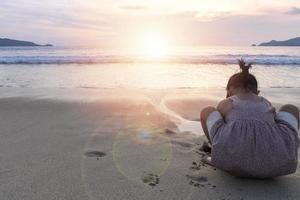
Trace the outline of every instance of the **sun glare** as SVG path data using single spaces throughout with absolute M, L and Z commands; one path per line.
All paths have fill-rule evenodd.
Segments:
M 167 56 L 170 52 L 166 38 L 162 35 L 164 34 L 156 33 L 147 33 L 147 34 L 143 36 L 140 43 L 139 54 L 140 54 L 144 57 L 153 59 L 154 58 L 162 58 Z

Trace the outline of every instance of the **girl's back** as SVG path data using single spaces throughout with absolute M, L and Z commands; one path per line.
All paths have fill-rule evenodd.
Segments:
M 239 96 L 236 95 L 229 97 L 231 102 L 231 108 L 226 115 L 225 120 L 220 120 L 211 128 L 212 142 L 212 164 L 237 176 L 256 177 L 265 178 L 289 174 L 295 172 L 298 158 L 297 151 L 299 144 L 297 132 L 290 124 L 276 117 L 275 109 L 268 100 L 262 97 L 255 99 L 242 100 Z

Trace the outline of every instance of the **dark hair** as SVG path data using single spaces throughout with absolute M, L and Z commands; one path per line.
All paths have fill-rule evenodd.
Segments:
M 243 59 L 237 60 L 241 70 L 241 72 L 237 73 L 230 77 L 226 88 L 228 91 L 230 87 L 237 88 L 241 88 L 245 89 L 248 92 L 252 92 L 257 93 L 258 89 L 258 84 L 256 79 L 255 76 L 249 73 L 249 69 L 253 66 L 252 65 L 251 63 L 247 64 Z

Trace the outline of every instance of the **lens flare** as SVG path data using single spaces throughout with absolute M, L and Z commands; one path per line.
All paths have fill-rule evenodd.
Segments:
M 170 141 L 168 137 L 162 135 L 160 129 L 157 129 L 148 124 L 144 124 L 142 125 L 129 127 L 117 135 L 113 147 L 113 159 L 118 170 L 126 177 L 131 180 L 138 181 L 142 181 L 141 177 L 146 173 L 151 173 L 159 175 L 163 174 L 168 167 L 171 161 L 172 155 L 172 146 Z

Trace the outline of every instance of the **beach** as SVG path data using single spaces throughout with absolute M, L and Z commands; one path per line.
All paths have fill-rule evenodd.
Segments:
M 197 122 L 200 110 L 207 105 L 216 105 L 223 97 L 224 93 L 223 89 L 216 90 L 194 89 L 150 90 L 141 90 L 109 89 L 105 90 L 89 89 L 60 89 L 0 88 L 0 124 L 1 128 L 0 143 L 0 193 L 1 199 L 70 199 L 74 200 L 95 199 L 239 199 L 299 199 L 300 174 L 298 170 L 296 174 L 267 180 L 255 180 L 235 178 L 222 171 L 206 165 L 199 165 L 201 157 L 198 150 L 205 139 L 199 122 L 199 134 L 184 131 L 184 126 L 178 129 L 178 121 L 174 120 L 174 113 L 187 120 Z M 262 94 L 273 102 L 278 107 L 284 103 L 295 103 L 299 106 L 300 89 L 294 88 L 277 89 L 263 89 Z M 165 107 L 175 113 L 165 112 L 160 105 L 163 98 Z
M 300 200 L 300 189 L 299 141 L 294 130 L 299 122 L 300 96 L 300 25 L 300 0 L 255 1 L 247 0 L 220 0 L 186 1 L 180 0 L 146 1 L 120 0 L 116 1 L 100 0 L 0 0 L 0 200 Z M 279 177 L 273 177 L 291 172 L 295 173 Z M 232 174 L 249 178 L 234 177 Z

